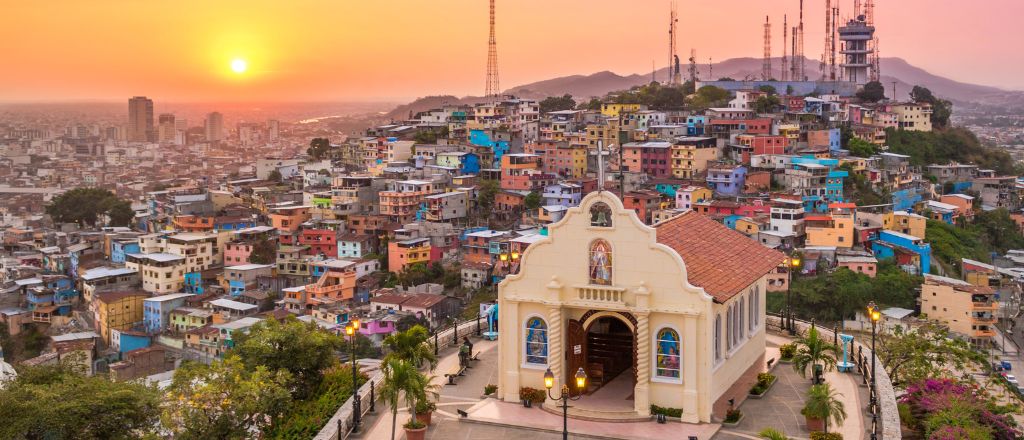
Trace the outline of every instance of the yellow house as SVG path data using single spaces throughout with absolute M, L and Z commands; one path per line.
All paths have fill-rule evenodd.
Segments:
M 143 301 L 150 296 L 146 292 L 138 291 L 121 291 L 117 292 L 105 292 L 97 294 L 96 299 L 97 303 L 96 310 L 96 326 L 100 335 L 109 346 L 112 330 L 129 330 L 135 325 L 143 321 Z
M 642 110 L 646 110 L 646 106 L 638 103 L 632 104 L 604 103 L 601 109 L 601 114 L 610 117 L 617 117 L 624 113 L 634 113 Z
M 961 280 L 926 274 L 921 290 L 921 314 L 926 316 L 930 320 L 942 322 L 948 326 L 951 332 L 964 336 L 972 343 L 987 347 L 994 336 L 995 316 L 998 306 L 993 288 L 985 286 L 976 286 Z
M 748 236 L 756 236 L 760 229 L 763 222 L 749 217 L 745 217 L 736 220 L 735 230 L 744 234 Z
M 806 246 L 819 246 L 843 248 L 851 248 L 854 243 L 854 226 L 855 216 L 852 210 L 857 206 L 851 203 L 837 203 L 829 205 L 830 213 L 825 215 L 811 215 L 805 216 Z
M 694 141 L 680 141 L 675 143 L 671 148 L 670 166 L 674 178 L 683 179 L 691 179 L 696 177 L 705 172 L 709 161 L 714 161 L 720 159 L 720 151 L 717 147 L 717 143 L 711 138 L 686 138 Z M 707 139 L 707 142 L 700 139 Z
M 651 227 L 647 226 L 610 191 L 587 194 L 579 206 L 570 208 L 563 219 L 549 226 L 549 235 L 533 243 L 522 255 L 520 273 L 506 277 L 499 286 L 499 397 L 507 402 L 518 402 L 521 387 L 544 389 L 544 375 L 550 368 L 558 388 L 570 382 L 580 369 L 588 375 L 591 393 L 574 402 L 571 413 L 612 420 L 649 417 L 651 405 L 680 409 L 684 423 L 708 423 L 725 414 L 731 399 L 741 403 L 765 365 L 765 294 L 768 274 L 784 261 L 784 255 L 693 211 Z
M 904 103 L 892 106 L 892 110 L 896 115 L 899 129 L 910 131 L 932 131 L 932 125 L 930 119 L 932 112 L 931 104 L 921 103 Z
M 886 229 L 914 236 L 923 239 L 925 238 L 926 230 L 927 218 L 920 215 L 903 211 L 893 213 L 894 219 L 892 227 Z

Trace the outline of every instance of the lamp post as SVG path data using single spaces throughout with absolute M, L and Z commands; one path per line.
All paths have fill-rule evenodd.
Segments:
M 795 335 L 795 325 L 794 323 L 791 309 L 790 296 L 792 288 L 792 283 L 794 279 L 794 271 L 798 268 L 801 261 L 799 257 L 795 255 L 788 258 L 790 281 L 786 294 L 786 315 L 788 318 L 788 325 L 784 319 L 784 324 L 790 335 Z
M 868 305 L 869 316 L 871 320 L 872 330 L 871 365 L 870 403 L 872 410 L 872 414 L 873 428 L 871 434 L 871 439 L 876 440 L 876 431 L 874 427 L 877 420 L 876 380 L 875 375 L 876 353 L 875 355 L 876 326 L 880 318 L 880 313 L 876 308 L 875 302 L 871 301 Z
M 359 393 L 356 359 L 356 333 L 360 326 L 359 319 L 352 319 L 349 324 L 345 326 L 345 333 L 350 339 L 350 356 L 352 360 L 353 401 L 352 407 L 353 409 L 353 433 L 358 432 L 360 427 L 361 409 L 361 403 Z
M 555 378 L 553 373 L 549 367 L 544 376 L 544 384 L 547 390 L 549 398 L 556 402 L 561 401 L 563 412 L 563 440 L 568 440 L 567 419 L 568 402 L 579 400 L 582 396 L 583 391 L 586 387 L 587 376 L 583 369 L 579 368 L 575 375 L 575 384 L 579 394 L 574 398 L 571 396 L 568 384 L 563 384 L 561 388 L 561 393 L 559 398 L 552 396 L 551 391 L 554 385 Z

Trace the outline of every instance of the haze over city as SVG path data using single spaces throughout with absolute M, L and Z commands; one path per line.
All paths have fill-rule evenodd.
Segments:
M 487 6 L 484 0 L 274 1 L 185 1 L 175 2 L 93 1 L 57 1 L 42 9 L 33 2 L 7 2 L 0 17 L 0 36 L 8 61 L 0 75 L 0 101 L 120 100 L 133 94 L 145 94 L 161 101 L 405 101 L 430 94 L 482 95 L 484 85 L 479 72 L 486 62 Z M 621 74 L 648 73 L 654 60 L 660 69 L 666 65 L 666 1 L 623 2 L 614 0 L 519 0 L 499 4 L 497 31 L 502 88 L 565 75 L 611 71 Z M 1016 45 L 1024 39 L 1024 27 L 1016 23 L 1024 13 L 1024 3 L 1014 0 L 987 0 L 974 3 L 950 0 L 879 1 L 877 12 L 882 57 L 900 57 L 929 72 L 962 81 L 1013 89 L 1024 89 L 1024 52 Z M 684 56 L 696 47 L 699 61 L 761 56 L 761 24 L 769 14 L 776 34 L 774 52 L 781 53 L 782 13 L 795 23 L 799 0 L 725 0 L 681 3 L 678 42 Z M 816 61 L 821 51 L 823 22 L 822 1 L 806 2 L 806 56 Z M 233 59 L 244 59 L 249 67 L 243 75 L 229 69 Z M 847 17 L 853 1 L 842 1 L 839 15 Z

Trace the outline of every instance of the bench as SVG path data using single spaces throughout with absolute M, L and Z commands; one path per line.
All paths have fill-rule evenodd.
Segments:
M 456 365 L 451 371 L 451 372 L 444 375 L 448 380 L 448 385 L 456 385 L 455 378 L 463 375 L 465 371 L 466 367 L 460 365 Z

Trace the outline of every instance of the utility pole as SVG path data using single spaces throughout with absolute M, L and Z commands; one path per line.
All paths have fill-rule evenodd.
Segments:
M 893 101 L 897 101 L 896 94 L 897 93 L 896 91 L 897 81 L 893 81 L 892 83 L 893 87 L 892 92 L 892 98 L 891 98 Z

